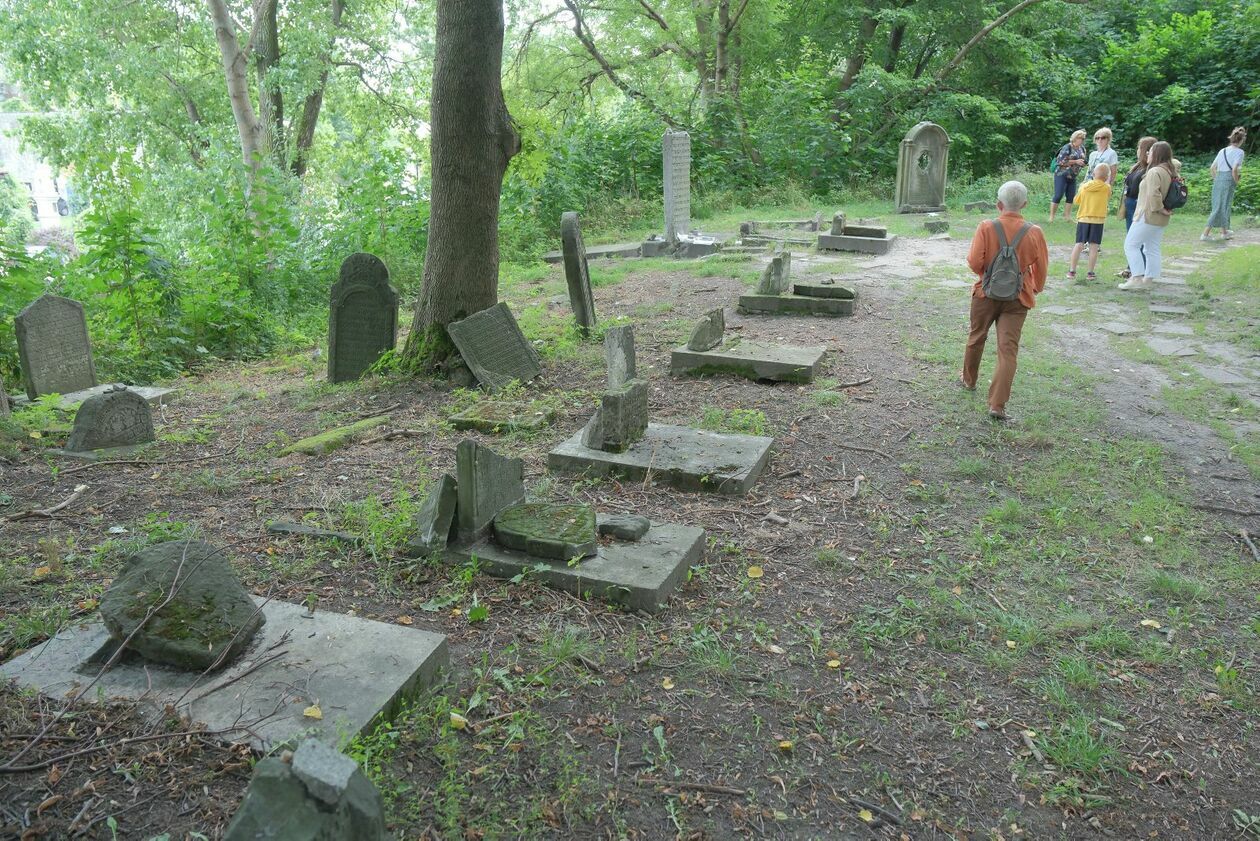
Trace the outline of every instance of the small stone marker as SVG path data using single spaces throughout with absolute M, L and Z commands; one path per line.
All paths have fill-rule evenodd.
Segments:
M 555 409 L 537 401 L 528 402 L 494 401 L 481 401 L 449 418 L 451 425 L 458 430 L 474 430 L 492 434 L 506 432 L 542 429 L 554 420 L 556 413 Z
M 494 535 L 499 545 L 535 556 L 565 562 L 595 554 L 598 548 L 595 512 L 591 506 L 571 504 L 522 503 L 505 508 L 496 515 L 493 522 Z
M 589 448 L 610 452 L 623 452 L 643 437 L 649 423 L 648 386 L 644 380 L 628 380 L 620 389 L 609 389 L 602 395 L 600 407 L 589 421 L 582 434 L 583 444 Z
M 756 290 L 756 294 L 765 295 L 780 295 L 787 291 L 790 286 L 791 252 L 785 251 L 773 256 L 763 272 L 760 281 Z
M 28 397 L 33 400 L 44 394 L 66 394 L 96 386 L 97 382 L 83 306 L 79 301 L 45 293 L 21 311 L 14 319 L 14 325 L 21 369 Z
M 541 372 L 538 354 L 524 336 L 506 303 L 500 302 L 494 306 L 448 325 L 448 332 L 464 360 L 479 382 L 491 390 L 497 390 L 514 381 L 526 382 L 536 378 Z
M 609 329 L 605 334 L 605 358 L 607 370 L 607 388 L 612 389 L 619 389 L 627 382 L 636 378 L 637 372 L 633 325 L 621 325 Z
M 950 224 L 947 220 L 941 219 L 924 220 L 923 226 L 930 234 L 939 234 L 944 233 L 949 230 Z
M 671 248 L 690 230 L 690 137 L 688 132 L 671 130 L 666 131 L 662 140 L 662 155 L 664 192 L 665 240 Z
M 284 521 L 275 521 L 267 525 L 267 533 L 294 536 L 298 536 L 332 540 L 350 544 L 356 544 L 360 543 L 360 538 L 348 533 L 318 528 L 304 523 L 300 523 Z
M 444 473 L 430 490 L 427 498 L 412 521 L 417 533 L 408 541 L 404 554 L 409 557 L 423 557 L 446 548 L 450 538 L 456 510 L 458 497 L 456 479 Z
M 75 416 L 73 429 L 66 446 L 68 452 L 84 452 L 119 447 L 129 447 L 154 441 L 155 435 L 151 407 L 142 396 L 122 385 L 117 385 L 105 392 L 91 397 L 82 404 Z
M 651 527 L 651 521 L 647 518 L 639 515 L 625 514 L 611 514 L 599 513 L 596 519 L 597 529 L 599 536 L 606 536 L 620 541 L 633 542 L 639 541 L 647 534 Z
M 995 208 L 995 202 L 989 201 L 972 201 L 974 202 L 969 202 L 964 205 L 964 210 L 968 212 L 985 211 Z
M 225 841 L 255 841 L 262 838 L 319 839 L 326 841 L 384 841 L 387 837 L 382 797 L 352 759 L 315 739 L 308 739 L 298 747 L 289 763 L 274 755 L 258 761 L 245 797 L 223 837 Z
M 128 646 L 147 659 L 194 672 L 226 666 L 245 648 L 265 622 L 262 614 L 241 584 L 227 557 L 215 547 L 201 541 L 175 540 L 146 547 L 128 559 L 124 569 L 102 597 L 99 609 L 103 621 L 116 643 L 129 639 Z
M 463 440 L 457 446 L 457 517 L 460 539 L 474 537 L 490 525 L 496 515 L 505 508 L 523 501 L 525 497 L 523 478 L 523 463 L 521 459 L 502 457 L 483 445 L 471 440 Z
M 830 233 L 834 236 L 840 236 L 844 234 L 845 230 L 846 218 L 845 213 L 841 212 L 837 212 L 833 216 L 831 223 Z
M 694 351 L 707 351 L 721 344 L 725 328 L 724 311 L 721 307 L 708 312 L 694 327 L 687 343 L 687 349 Z
M 570 302 L 578 328 L 585 336 L 596 326 L 596 320 L 586 251 L 584 247 L 577 212 L 564 212 L 561 219 L 562 248 L 564 255 L 564 263 Z
M 383 262 L 376 255 L 360 252 L 348 256 L 341 266 L 339 279 L 330 292 L 328 348 L 328 381 L 335 383 L 359 379 L 385 352 L 394 349 L 397 330 L 398 294 L 389 282 L 389 273 Z

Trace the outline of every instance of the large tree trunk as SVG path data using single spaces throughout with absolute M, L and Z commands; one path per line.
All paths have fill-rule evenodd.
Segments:
M 434 73 L 431 98 L 431 196 L 428 240 L 421 293 L 416 305 L 412 329 L 402 357 L 405 366 L 415 369 L 441 363 L 452 351 L 445 325 L 496 304 L 499 261 L 497 226 L 502 181 L 511 158 L 519 151 L 520 140 L 506 107 L 500 85 L 504 28 L 502 0 L 438 0 Z
M 250 40 L 258 89 L 259 115 L 262 131 L 266 132 L 266 142 L 273 155 L 276 165 L 282 169 L 285 165 L 285 150 L 283 97 L 279 85 L 274 78 L 268 79 L 269 72 L 280 63 L 280 50 L 277 21 L 278 0 L 253 0 L 254 22 Z
M 313 143 L 316 126 L 320 113 L 328 78 L 335 38 L 335 33 L 328 43 L 328 49 L 324 56 L 324 68 L 321 73 L 315 89 L 305 99 L 301 113 L 293 132 L 294 140 L 292 171 L 296 176 L 301 177 L 305 174 L 308 165 L 310 149 Z M 340 26 L 344 7 L 344 0 L 331 0 L 331 19 L 334 31 Z
M 230 103 L 238 130 L 243 158 L 252 173 L 257 171 L 266 152 L 266 136 L 253 108 L 247 76 L 247 58 L 238 41 L 236 27 L 225 0 L 207 0 L 214 24 L 216 38 L 220 51 Z

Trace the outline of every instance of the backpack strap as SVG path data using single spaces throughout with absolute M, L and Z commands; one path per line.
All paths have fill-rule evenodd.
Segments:
M 1028 222 L 1024 222 L 1017 234 L 1011 242 L 1010 246 L 1012 249 L 1016 248 L 1023 238 L 1027 231 L 1031 229 L 1032 224 Z
M 999 249 L 1005 248 L 1009 246 L 1004 229 L 998 220 L 990 220 L 995 230 L 998 239 Z

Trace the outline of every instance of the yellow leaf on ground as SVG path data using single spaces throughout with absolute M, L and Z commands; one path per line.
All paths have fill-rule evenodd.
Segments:
M 767 650 L 771 653 L 780 655 L 785 653 L 785 650 L 780 646 L 776 644 L 772 644 L 768 646 Z
M 1017 643 L 1013 640 L 1006 640 L 1006 647 L 1009 649 L 1014 649 L 1017 647 Z
M 397 623 L 404 625 L 412 625 L 414 621 L 410 615 L 403 615 L 397 618 Z
M 78 602 L 78 607 L 82 610 L 89 611 L 94 609 L 97 607 L 98 603 L 97 599 L 93 598 L 89 598 Z
M 460 730 L 466 729 L 469 721 L 462 715 L 452 711 L 450 714 L 450 724 L 453 729 Z
M 1151 619 L 1145 619 L 1140 622 L 1141 626 L 1158 630 L 1162 627 L 1158 621 Z
M 671 677 L 665 677 L 662 682 L 662 687 L 667 690 L 671 690 L 675 687 L 675 683 Z
M 40 566 L 35 569 L 33 573 L 33 578 L 38 579 L 45 577 L 51 574 L 52 571 L 50 566 Z
M 758 565 L 753 565 L 748 567 L 747 572 L 747 577 L 750 579 L 758 579 L 764 576 L 764 571 L 762 567 Z
M 31 431 L 28 436 L 33 439 L 42 439 L 42 433 L 38 431 Z
M 827 662 L 828 668 L 836 669 L 840 667 L 843 663 L 838 659 L 832 659 Z
M 302 716 L 318 720 L 322 720 L 323 716 L 322 711 L 318 704 L 313 704 L 304 709 Z
M 955 595 L 962 595 L 962 590 L 961 586 L 956 586 L 951 589 L 951 592 Z
M 863 808 L 858 813 L 858 817 L 865 822 L 869 823 L 874 821 L 874 814 L 870 810 Z
M 782 740 L 778 742 L 778 747 L 780 751 L 786 752 L 790 752 L 793 747 L 793 742 L 790 740 Z

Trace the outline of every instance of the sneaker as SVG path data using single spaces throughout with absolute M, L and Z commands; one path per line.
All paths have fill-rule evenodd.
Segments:
M 1144 277 L 1140 276 L 1133 276 L 1124 282 L 1118 285 L 1117 289 L 1127 291 L 1144 289 L 1148 287 Z
M 1199 239 L 1204 242 L 1209 242 L 1213 241 L 1213 238 L 1206 234 L 1202 234 Z
M 1098 279 L 1096 273 L 1091 271 L 1087 273 L 1086 278 L 1087 281 L 1094 281 Z
M 1074 280 L 1076 277 L 1076 271 L 1068 271 L 1066 274 L 1066 279 L 1070 280 Z
M 1232 240 L 1234 235 L 1232 231 L 1226 231 L 1222 236 L 1222 240 Z

